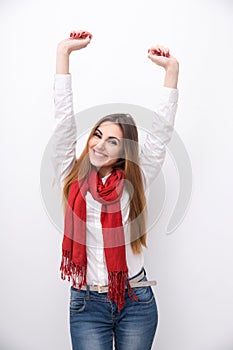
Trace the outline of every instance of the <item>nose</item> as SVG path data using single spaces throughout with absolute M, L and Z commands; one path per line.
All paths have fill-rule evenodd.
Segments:
M 101 139 L 97 144 L 95 147 L 96 148 L 100 150 L 104 150 L 105 148 L 105 140 Z

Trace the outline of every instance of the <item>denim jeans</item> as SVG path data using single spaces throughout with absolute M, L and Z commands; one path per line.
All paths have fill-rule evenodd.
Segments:
M 138 298 L 138 301 L 130 300 L 127 292 L 125 297 L 126 301 L 126 306 L 118 313 L 117 306 L 114 302 L 107 300 L 107 293 L 100 293 L 91 291 L 79 291 L 71 286 L 70 305 L 70 330 L 73 350 L 113 350 L 113 337 L 116 350 L 147 350 L 151 349 L 158 322 L 158 313 L 156 301 L 151 286 L 134 288 L 134 291 Z M 146 275 L 140 281 L 147 280 Z

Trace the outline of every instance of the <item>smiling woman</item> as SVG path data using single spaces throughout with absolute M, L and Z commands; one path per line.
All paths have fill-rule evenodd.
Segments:
M 86 143 L 86 146 L 80 156 L 75 162 L 75 164 L 69 175 L 65 178 L 63 190 L 64 195 L 63 200 L 64 208 L 66 208 L 69 195 L 70 186 L 75 180 L 79 181 L 86 178 L 94 169 L 98 172 L 98 176 L 102 179 L 101 183 L 106 181 L 106 176 L 112 174 L 113 176 L 116 170 L 121 170 L 125 181 L 125 188 L 130 200 L 129 212 L 127 215 L 131 221 L 130 228 L 130 240 L 133 253 L 141 253 L 142 246 L 146 246 L 146 202 L 142 174 L 140 166 L 138 139 L 138 131 L 134 120 L 132 116 L 128 114 L 120 114 L 116 113 L 104 117 L 99 120 L 93 128 Z M 109 245 L 113 245 L 112 241 Z
M 93 127 L 81 155 L 76 160 L 76 124 L 74 119 L 71 82 L 71 76 L 69 72 L 69 56 L 71 52 L 84 48 L 92 41 L 92 35 L 89 31 L 72 31 L 70 37 L 59 43 L 57 50 L 57 69 L 55 77 L 55 116 L 57 123 L 55 130 L 53 163 L 57 178 L 61 181 L 63 189 L 64 217 L 64 234 L 62 246 L 61 277 L 72 281 L 70 299 L 70 327 L 73 350 L 92 350 L 96 349 L 109 350 L 113 347 L 113 336 L 118 350 L 128 349 L 145 350 L 151 349 L 158 322 L 158 311 L 155 297 L 151 287 L 155 281 L 147 281 L 142 249 L 146 246 L 146 185 L 157 176 L 165 159 L 166 145 L 171 140 L 178 97 L 177 87 L 178 71 L 178 62 L 170 53 L 168 48 L 161 46 L 152 46 L 148 51 L 148 59 L 165 69 L 164 89 L 160 104 L 151 123 L 151 132 L 139 150 L 138 131 L 133 117 L 127 113 L 116 113 L 102 117 Z
M 109 121 L 105 121 L 100 124 L 95 130 L 94 135 L 90 139 L 88 144 L 89 150 L 89 156 L 91 164 L 95 166 L 99 171 L 100 176 L 103 177 L 110 173 L 111 173 L 113 164 L 119 159 L 117 158 L 122 158 L 123 142 L 123 133 L 119 125 L 115 123 Z

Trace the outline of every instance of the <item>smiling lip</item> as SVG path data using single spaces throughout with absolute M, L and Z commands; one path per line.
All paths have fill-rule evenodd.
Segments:
M 108 156 L 104 154 L 97 151 L 93 149 L 94 154 L 98 157 L 103 157 L 103 158 Z

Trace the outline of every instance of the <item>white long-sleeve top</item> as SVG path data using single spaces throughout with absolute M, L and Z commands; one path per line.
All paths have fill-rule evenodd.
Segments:
M 74 165 L 76 155 L 77 127 L 74 115 L 73 108 L 72 81 L 71 74 L 55 74 L 54 80 L 55 125 L 52 139 L 53 149 L 52 160 L 56 181 L 62 186 L 65 178 L 71 170 Z M 151 125 L 150 133 L 147 134 L 145 141 L 140 147 L 140 165 L 144 180 L 145 186 L 155 179 L 159 172 L 164 161 L 166 152 L 166 146 L 171 139 L 177 107 L 178 95 L 178 90 L 173 88 L 162 87 Z M 103 246 L 103 238 L 100 220 L 101 204 L 93 199 L 89 191 L 86 196 L 87 214 L 86 228 L 87 270 L 87 284 L 92 285 L 103 285 L 107 284 L 108 278 Z M 122 219 L 124 228 L 126 247 L 126 258 L 128 269 L 128 274 L 130 278 L 140 271 L 144 264 L 143 252 L 139 254 L 133 254 L 130 243 L 130 226 L 127 222 L 130 202 L 128 193 L 124 190 L 122 195 L 121 202 Z M 101 180 L 105 181 L 107 177 Z

